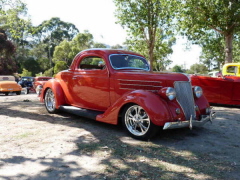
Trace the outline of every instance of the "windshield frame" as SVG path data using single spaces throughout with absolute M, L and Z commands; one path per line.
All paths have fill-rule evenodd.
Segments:
M 116 70 L 139 70 L 146 71 L 150 71 L 150 67 L 149 63 L 144 57 L 136 55 L 130 54 L 112 54 L 110 55 L 109 56 L 109 61 L 112 68 Z M 120 56 L 126 56 L 137 57 L 137 58 L 142 60 L 146 62 L 145 63 L 149 66 L 147 68 L 131 67 L 121 67 L 117 68 L 113 66 L 111 59 L 112 56 L 117 56 L 115 55 Z

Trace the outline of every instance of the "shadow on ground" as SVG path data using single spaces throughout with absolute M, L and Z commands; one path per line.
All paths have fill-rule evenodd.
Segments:
M 196 179 L 238 179 L 240 175 L 240 157 L 239 153 L 240 137 L 239 133 L 240 125 L 240 117 L 237 109 L 222 107 L 216 107 L 217 114 L 218 118 L 212 124 L 208 124 L 204 127 L 191 130 L 187 129 L 179 129 L 163 131 L 159 132 L 158 136 L 148 142 L 138 141 L 131 138 L 125 133 L 121 127 L 102 123 L 72 115 L 66 113 L 62 113 L 55 115 L 48 114 L 42 104 L 37 102 L 19 102 L 20 110 L 14 109 L 15 102 L 2 102 L 0 108 L 0 116 L 2 115 L 15 118 L 18 117 L 34 121 L 42 121 L 48 123 L 77 128 L 82 128 L 86 131 L 91 133 L 94 138 L 88 138 L 88 135 L 76 135 L 74 142 L 77 148 L 58 157 L 46 158 L 30 158 L 26 155 L 20 156 L 14 156 L 6 158 L 1 158 L 0 167 L 9 166 L 9 170 L 17 164 L 36 163 L 44 167 L 41 171 L 34 175 L 23 174 L 20 172 L 11 177 L 8 177 L 0 174 L 0 179 L 10 180 L 15 179 L 29 179 L 33 180 L 46 179 L 82 179 L 86 180 L 99 179 Z M 102 170 L 90 170 L 81 163 L 81 159 L 92 160 L 96 158 L 96 167 Z M 30 108 L 34 110 L 33 112 L 24 112 L 25 108 Z M 66 157 L 75 157 L 70 160 L 66 160 Z

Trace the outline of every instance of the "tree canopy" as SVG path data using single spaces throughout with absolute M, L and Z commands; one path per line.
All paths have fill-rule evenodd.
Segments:
M 15 73 L 17 69 L 16 63 L 13 61 L 11 57 L 14 55 L 15 51 L 15 46 L 13 44 L 8 38 L 4 30 L 2 29 L 0 29 L 0 74 L 3 75 L 9 75 Z
M 227 62 L 235 62 L 240 61 L 240 4 L 239 0 L 229 0 L 231 1 L 219 0 L 216 1 L 208 0 L 113 0 L 117 8 L 115 14 L 119 23 L 129 33 L 124 45 L 110 46 L 101 42 L 94 42 L 94 36 L 87 30 L 80 32 L 74 24 L 62 21 L 59 17 L 54 17 L 44 21 L 37 26 L 33 26 L 27 12 L 28 12 L 27 5 L 20 0 L 0 0 L 0 50 L 1 56 L 0 67 L 1 73 L 12 73 L 17 71 L 20 73 L 27 71 L 33 75 L 38 74 L 47 75 L 51 76 L 64 68 L 70 66 L 72 60 L 78 52 L 88 48 L 103 48 L 128 49 L 143 54 L 146 58 L 150 60 L 151 70 L 159 71 L 164 70 L 172 63 L 169 55 L 173 52 L 172 47 L 176 41 L 176 36 L 180 34 L 188 39 L 190 43 L 197 44 L 202 48 L 200 59 L 201 64 L 192 66 L 188 72 L 191 73 L 197 71 L 205 72 L 206 70 L 219 69 L 221 65 Z M 176 66 L 173 70 L 181 71 Z M 185 57 L 179 57 L 180 60 Z
M 153 63 L 158 59 L 163 62 L 165 55 L 173 52 L 169 49 L 173 43 L 172 42 L 173 32 L 170 27 L 172 10 L 170 11 L 169 1 L 167 0 L 114 0 L 116 7 L 117 7 L 116 16 L 118 19 L 118 23 L 127 29 L 130 38 L 126 43 L 131 46 L 131 49 L 137 49 L 137 53 L 138 51 L 145 52 L 150 61 L 151 71 L 153 68 Z M 162 48 L 168 49 L 162 57 L 157 57 L 157 53 Z M 166 43 L 167 47 L 163 44 Z
M 203 48 L 204 44 L 203 40 L 212 39 L 218 39 L 219 37 L 218 35 L 214 35 L 215 33 L 219 33 L 223 40 L 225 56 L 225 63 L 232 62 L 233 56 L 233 41 L 235 36 L 237 36 L 240 29 L 240 2 L 237 0 L 229 0 L 231 1 L 221 0 L 214 1 L 210 0 L 177 0 L 172 3 L 178 4 L 179 16 L 176 16 L 180 25 L 180 29 L 182 32 L 182 34 L 188 37 L 188 39 L 195 43 L 200 44 Z

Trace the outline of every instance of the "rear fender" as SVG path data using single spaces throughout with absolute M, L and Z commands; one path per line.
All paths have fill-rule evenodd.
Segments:
M 57 80 L 53 79 L 52 79 L 48 81 L 44 84 L 44 86 L 40 97 L 40 101 L 43 102 L 44 102 L 44 100 L 47 89 L 51 88 L 53 92 L 55 97 L 56 109 L 60 108 L 58 107 L 65 104 L 66 104 L 65 97 L 65 95 L 62 88 L 60 84 Z
M 104 122 L 112 124 L 117 124 L 118 122 L 118 118 L 125 106 L 129 104 L 137 104 L 144 108 L 144 109 L 148 114 L 151 120 L 154 124 L 159 126 L 163 126 L 166 121 L 170 121 L 172 119 L 167 104 L 164 100 L 160 98 L 160 96 L 151 92 L 142 90 L 137 90 L 125 94 L 115 103 L 107 109 L 104 114 L 98 115 L 96 119 L 98 121 Z

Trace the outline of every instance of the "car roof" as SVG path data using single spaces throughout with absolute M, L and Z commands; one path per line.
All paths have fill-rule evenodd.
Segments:
M 93 48 L 91 49 L 87 49 L 80 52 L 78 53 L 80 54 L 89 53 L 87 52 L 91 53 L 89 52 L 105 53 L 106 55 L 115 54 L 130 54 L 140 56 L 144 57 L 143 56 L 137 53 L 131 51 L 120 49 L 116 49 L 100 48 Z
M 15 77 L 10 75 L 0 75 L 0 81 L 15 81 Z

